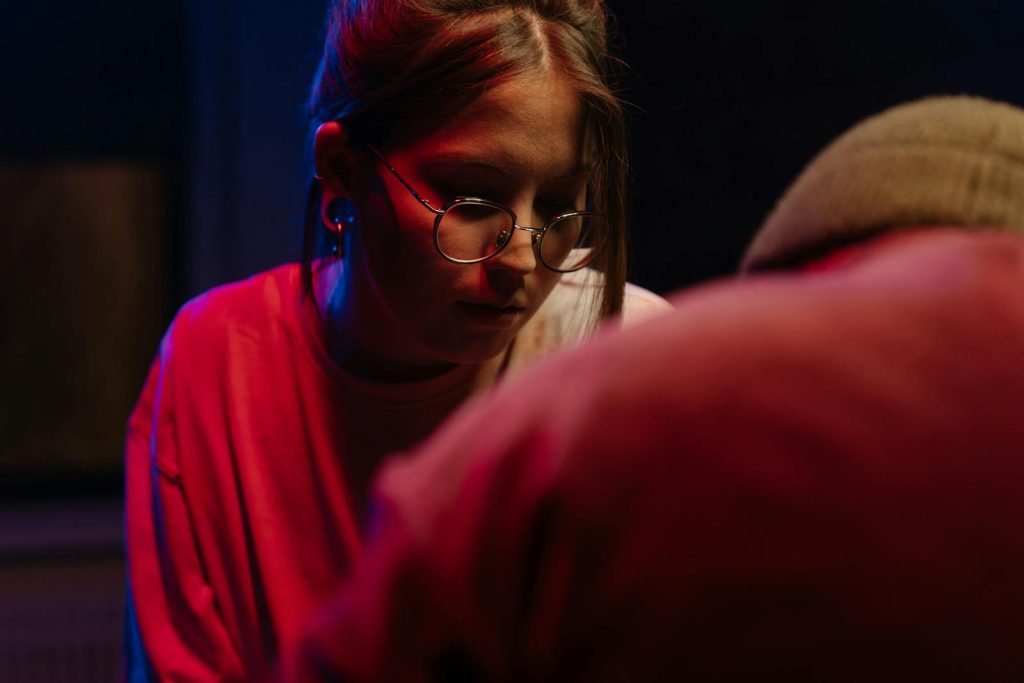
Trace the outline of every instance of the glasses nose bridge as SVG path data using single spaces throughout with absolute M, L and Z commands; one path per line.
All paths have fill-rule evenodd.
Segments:
M 527 233 L 531 238 L 530 243 L 533 248 L 537 248 L 547 228 L 538 228 L 530 226 L 523 226 L 513 221 L 511 232 L 507 232 L 499 236 L 501 247 L 499 251 L 494 254 L 496 255 L 502 251 L 512 242 L 512 238 L 516 231 L 521 231 Z
M 498 235 L 497 243 L 499 247 L 497 251 L 489 258 L 493 258 L 506 251 L 509 246 L 513 241 L 513 237 L 517 231 L 522 231 L 530 235 L 530 244 L 532 249 L 537 250 L 544 229 L 539 229 L 528 226 L 521 226 L 513 222 L 510 230 L 506 229 Z
M 544 234 L 547 228 L 538 228 L 530 226 L 524 226 L 514 223 L 513 226 L 514 230 L 519 230 L 525 232 L 531 236 L 531 243 L 536 244 Z

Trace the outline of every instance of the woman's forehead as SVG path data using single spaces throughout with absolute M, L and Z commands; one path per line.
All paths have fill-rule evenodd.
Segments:
M 516 173 L 537 173 L 557 177 L 577 176 L 588 168 L 584 141 L 583 112 L 580 97 L 567 78 L 551 71 L 525 73 L 498 84 L 455 113 L 441 126 L 399 150 L 399 154 L 426 160 L 494 167 Z

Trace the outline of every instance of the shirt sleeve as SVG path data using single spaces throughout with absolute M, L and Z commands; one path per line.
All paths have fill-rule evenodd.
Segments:
M 226 681 L 245 680 L 240 658 L 223 623 L 213 591 L 206 580 L 202 558 L 196 543 L 187 493 L 183 486 L 178 465 L 174 403 L 174 377 L 170 333 L 150 371 L 143 392 L 129 421 L 126 443 L 126 495 L 125 526 L 128 593 L 124 663 L 131 680 L 206 681 Z

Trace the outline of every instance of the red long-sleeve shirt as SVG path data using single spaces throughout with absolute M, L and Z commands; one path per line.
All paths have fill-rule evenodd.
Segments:
M 250 681 L 265 678 L 278 654 L 289 650 L 307 617 L 334 594 L 360 555 L 363 502 L 373 469 L 386 453 L 416 444 L 474 391 L 493 382 L 501 366 L 509 374 L 555 348 L 580 341 L 586 319 L 577 315 L 582 294 L 591 286 L 585 272 L 565 276 L 532 320 L 520 332 L 508 359 L 498 358 L 478 366 L 462 366 L 429 381 L 382 384 L 355 378 L 334 363 L 325 349 L 311 302 L 301 296 L 299 266 L 289 265 L 213 291 L 189 303 L 176 318 L 166 336 L 129 424 L 126 453 L 126 530 L 129 588 L 129 669 L 173 681 Z M 623 319 L 626 323 L 669 307 L 660 297 L 627 285 Z

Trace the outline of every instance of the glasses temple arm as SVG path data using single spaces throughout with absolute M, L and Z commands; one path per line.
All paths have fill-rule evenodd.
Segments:
M 379 151 L 372 144 L 367 144 L 367 146 L 377 158 L 396 178 L 418 201 L 428 209 L 436 214 L 441 214 L 444 212 L 435 208 L 424 198 L 390 165 Z

